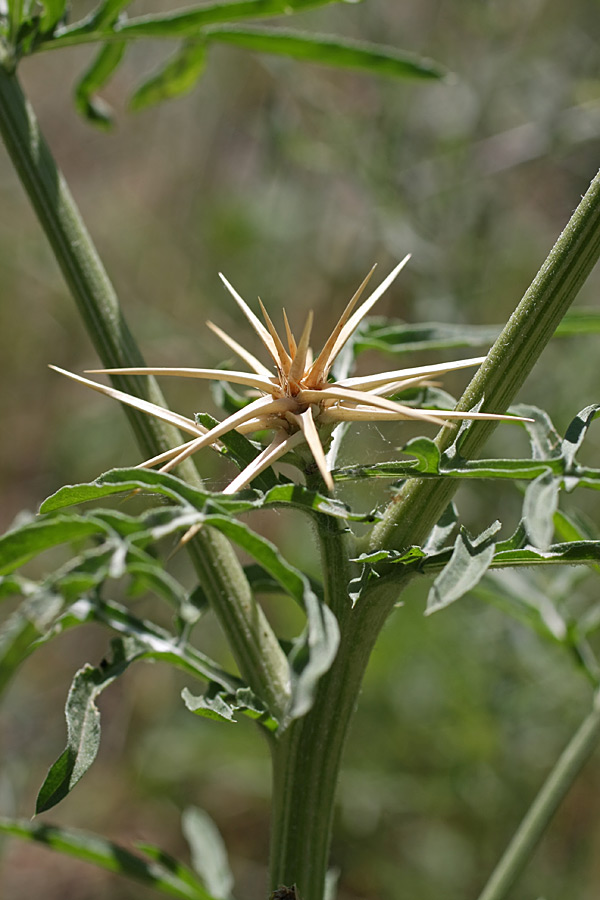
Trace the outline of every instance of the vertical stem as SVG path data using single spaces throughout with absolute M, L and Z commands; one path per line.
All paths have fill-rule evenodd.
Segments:
M 597 694 L 592 711 L 586 717 L 560 757 L 535 799 L 479 897 L 478 900 L 505 900 L 518 877 L 528 862 L 562 801 L 568 792 L 580 771 L 595 749 L 600 739 L 600 696 Z
M 332 667 L 319 681 L 313 706 L 305 717 L 292 723 L 284 733 L 272 743 L 273 777 L 273 798 L 271 852 L 271 890 L 281 885 L 297 885 L 302 900 L 322 900 L 329 857 L 336 790 L 343 751 L 349 727 L 372 648 L 398 594 L 398 584 L 384 597 L 380 595 L 376 604 L 358 604 L 353 609 L 348 593 L 350 574 L 348 536 L 338 522 L 330 517 L 317 517 L 317 536 L 321 554 L 326 602 L 336 614 L 340 630 L 340 645 Z
M 503 412 L 512 401 L 600 256 L 600 173 L 598 173 L 541 267 L 537 275 L 460 400 L 457 409 L 468 410 L 483 399 L 482 411 Z M 400 549 L 423 540 L 438 519 L 459 484 L 450 480 L 407 479 L 402 489 L 388 506 L 383 519 L 371 531 L 371 549 Z M 479 422 L 469 424 L 460 448 L 461 455 L 468 458 L 476 454 L 497 424 L 491 421 Z M 444 428 L 435 441 L 443 452 L 455 440 L 450 428 Z
M 125 321 L 115 292 L 63 177 L 40 130 L 34 111 L 26 99 L 14 74 L 7 72 L 0 58 L 0 132 L 18 174 L 53 250 L 89 334 L 105 367 L 137 367 L 145 364 Z M 240 563 L 226 538 L 207 528 L 195 538 L 191 551 L 196 570 L 226 634 L 243 677 L 276 717 L 283 716 L 289 697 L 289 676 L 287 660 L 261 608 L 255 601 Z M 181 442 L 179 431 L 130 407 L 125 410 L 143 455 L 153 456 Z M 113 380 L 120 389 L 163 406 L 165 402 L 154 379 L 116 375 Z M 189 460 L 181 471 L 190 482 L 201 483 L 195 467 Z
M 379 606 L 379 614 L 375 620 L 350 611 L 340 622 L 341 641 L 338 653 L 331 669 L 319 682 L 313 707 L 305 717 L 294 722 L 272 746 L 273 774 L 273 792 L 270 889 L 275 890 L 280 885 L 297 885 L 302 900 L 322 900 L 329 857 L 335 796 L 342 754 L 349 726 L 371 650 L 389 610 Z

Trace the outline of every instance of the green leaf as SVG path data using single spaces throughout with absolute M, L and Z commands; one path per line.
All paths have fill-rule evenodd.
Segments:
M 279 723 L 271 717 L 266 709 L 250 689 L 246 687 L 240 688 L 234 692 L 223 690 L 216 684 L 211 684 L 205 693 L 198 696 L 193 694 L 185 687 L 182 692 L 182 697 L 187 708 L 192 712 L 199 716 L 215 720 L 236 723 L 236 713 L 240 712 L 251 719 L 256 720 L 270 731 L 275 731 Z
M 568 642 L 569 634 L 567 623 L 546 592 L 542 590 L 523 572 L 508 570 L 500 573 L 488 572 L 482 582 L 473 588 L 475 595 L 499 608 L 547 639 L 563 644 Z
M 560 487 L 560 482 L 551 471 L 547 471 L 530 483 L 525 494 L 523 509 L 523 520 L 528 535 L 533 545 L 545 550 L 550 545 L 554 532 L 554 515 L 558 507 L 558 499 Z
M 306 628 L 295 642 L 290 657 L 292 687 L 289 714 L 290 719 L 302 717 L 310 709 L 318 680 L 330 667 L 335 657 L 339 641 L 339 630 L 336 618 L 331 609 L 323 604 L 311 589 L 308 579 L 282 556 L 277 547 L 239 522 L 217 515 L 206 515 L 206 523 L 218 529 L 254 558 L 305 611 L 307 618 Z
M 229 456 L 242 471 L 260 454 L 262 448 L 234 429 L 219 439 L 225 448 L 224 455 Z M 270 466 L 252 480 L 253 487 L 263 491 L 268 490 L 277 484 L 278 480 Z M 202 413 L 195 416 L 196 420 L 206 428 L 210 429 L 218 425 L 218 420 L 206 413 Z
M 465 323 L 457 324 L 436 323 L 418 324 L 408 324 L 402 321 L 379 317 L 372 317 L 364 320 L 354 334 L 352 341 L 352 352 L 356 356 L 367 350 L 377 350 L 397 355 L 410 352 L 452 349 L 464 347 L 481 347 L 490 346 L 496 339 L 503 327 L 499 325 L 487 325 L 473 326 Z M 576 309 L 568 312 L 555 331 L 555 337 L 567 337 L 575 335 L 600 333 L 600 314 L 592 309 Z
M 437 79 L 447 76 L 447 70 L 431 60 L 389 47 L 337 37 L 332 37 L 280 29 L 265 28 L 253 26 L 217 26 L 208 28 L 203 32 L 207 40 L 231 44 L 255 52 L 282 55 L 319 64 L 361 70 L 374 74 L 404 78 Z
M 56 26 L 66 14 L 67 6 L 67 0 L 41 0 L 44 11 L 41 19 L 40 30 L 45 33 L 53 31 Z
M 63 543 L 79 540 L 106 531 L 106 525 L 91 518 L 72 516 L 57 516 L 50 519 L 33 522 L 9 532 L 0 538 L 0 574 L 10 573 L 43 551 Z
M 435 580 L 429 593 L 427 603 L 426 616 L 446 607 L 472 589 L 481 579 L 489 567 L 494 557 L 495 544 L 493 538 L 500 528 L 500 523 L 496 521 L 474 540 L 462 527 L 456 540 L 450 560 Z
M 0 819 L 0 832 L 44 845 L 51 849 L 84 861 L 90 862 L 102 868 L 142 883 L 162 893 L 184 900 L 214 900 L 200 884 L 194 881 L 193 876 L 179 863 L 180 871 L 154 858 L 148 859 L 133 853 L 122 846 L 90 833 L 43 824 L 35 824 L 30 821 Z M 185 877 L 180 873 L 185 869 Z
M 104 86 L 117 69 L 125 53 L 126 43 L 119 43 L 105 44 L 98 53 L 96 57 L 76 86 L 75 91 L 75 106 L 79 113 L 90 122 L 103 129 L 110 129 L 113 124 L 112 110 L 108 104 L 100 98 L 93 95 Z
M 216 682 L 229 692 L 233 693 L 246 686 L 238 678 L 226 672 L 215 662 L 200 651 L 161 627 L 147 620 L 137 618 L 119 604 L 83 596 L 58 620 L 56 628 L 63 630 L 88 622 L 99 622 L 124 635 L 134 638 L 139 648 L 137 659 L 152 659 L 169 663 L 200 680 Z
M 119 0 L 108 0 L 95 14 L 63 30 L 52 39 L 52 46 L 67 46 L 91 41 L 118 40 L 148 37 L 153 38 L 198 38 L 205 26 L 217 23 L 235 21 L 248 18 L 267 17 L 293 13 L 331 4 L 341 0 L 228 0 L 224 2 L 206 3 L 199 7 L 174 11 L 163 14 L 142 16 L 119 23 L 114 29 L 104 27 L 117 17 L 114 12 L 127 5 Z M 48 49 L 46 44 L 39 49 Z
M 456 529 L 458 520 L 458 513 L 455 505 L 452 501 L 447 507 L 430 534 L 423 548 L 425 553 L 429 554 L 438 552 L 448 545 L 446 544 Z
M 178 52 L 169 59 L 167 63 L 141 85 L 135 92 L 130 101 L 130 107 L 134 110 L 140 110 L 165 100 L 184 95 L 192 89 L 203 72 L 206 64 L 206 47 L 204 41 L 197 41 L 185 42 Z
M 0 630 L 0 693 L 5 689 L 17 668 L 33 651 L 35 642 L 61 612 L 64 604 L 61 597 L 48 591 L 40 591 L 37 595 L 25 598 L 21 604 L 3 624 Z
M 221 835 L 213 821 L 206 812 L 195 807 L 187 807 L 182 816 L 182 830 L 190 847 L 192 866 L 210 893 L 221 900 L 228 900 L 231 896 L 234 882 L 228 860 L 226 849 Z
M 77 672 L 70 689 L 65 710 L 68 733 L 66 748 L 50 769 L 38 795 L 36 806 L 36 814 L 49 810 L 67 795 L 90 767 L 96 757 L 100 740 L 100 714 L 95 702 L 98 695 L 121 674 L 139 654 L 139 647 L 130 639 L 116 639 L 112 642 L 114 658 L 111 662 L 97 668 L 87 665 Z
M 600 415 L 600 404 L 594 404 L 582 409 L 571 422 L 568 427 L 561 445 L 561 454 L 565 462 L 567 471 L 575 465 L 575 457 L 581 446 L 589 428 L 593 420 Z
M 501 326 L 475 326 L 437 323 L 419 324 L 412 324 L 381 318 L 364 319 L 355 333 L 352 348 L 355 356 L 367 350 L 375 350 L 396 354 L 400 354 L 424 350 L 441 350 L 462 347 L 478 347 L 491 345 L 501 330 Z
M 372 522 L 375 517 L 373 513 L 363 514 L 353 514 L 345 504 L 334 498 L 325 496 L 294 483 L 279 484 L 265 492 L 248 489 L 237 495 L 225 495 L 219 492 L 213 493 L 196 489 L 175 476 L 155 471 L 135 469 L 113 469 L 91 483 L 64 487 L 44 501 L 40 509 L 42 513 L 54 512 L 76 504 L 100 499 L 126 491 L 142 491 L 146 493 L 161 495 L 176 503 L 187 504 L 191 508 L 198 511 L 209 507 L 231 514 L 235 514 L 262 508 L 287 506 L 311 513 L 319 513 L 351 521 Z
M 408 442 L 402 450 L 416 457 L 418 463 L 414 466 L 414 470 L 420 474 L 438 474 L 440 466 L 440 452 L 433 440 L 423 437 L 419 437 Z

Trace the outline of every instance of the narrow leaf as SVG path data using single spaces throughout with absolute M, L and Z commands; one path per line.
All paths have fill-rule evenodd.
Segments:
M 305 61 L 332 66 L 362 70 L 374 74 L 404 78 L 437 79 L 447 76 L 447 70 L 431 60 L 390 47 L 338 38 L 279 29 L 269 29 L 252 26 L 216 26 L 205 29 L 206 40 L 228 43 L 253 51 L 287 56 Z
M 50 769 L 38 795 L 36 806 L 36 813 L 44 812 L 62 800 L 73 788 L 89 768 L 97 755 L 100 739 L 100 714 L 95 702 L 98 695 L 122 673 L 139 654 L 139 650 L 132 639 L 114 639 L 113 644 L 113 662 L 97 668 L 87 665 L 76 673 L 69 694 L 65 710 L 68 731 L 67 746 Z
M 156 72 L 137 89 L 130 100 L 130 108 L 137 111 L 168 99 L 184 95 L 192 89 L 204 70 L 206 61 L 206 54 L 205 43 L 200 41 L 189 41 Z
M 6 534 L 0 538 L 0 574 L 10 573 L 41 552 L 59 544 L 77 540 L 106 531 L 106 525 L 90 518 L 86 519 L 79 516 L 58 516 L 50 519 L 33 522 Z
M 43 9 L 44 9 L 40 25 L 40 30 L 45 33 L 52 32 L 56 26 L 65 15 L 67 4 L 66 0 L 42 0 Z
M 184 812 L 182 818 L 182 830 L 190 847 L 192 866 L 210 893 L 221 900 L 229 900 L 233 887 L 233 877 L 229 864 L 225 845 L 220 833 L 213 821 L 206 812 L 195 807 L 189 807 Z
M 547 471 L 529 484 L 525 496 L 523 507 L 523 519 L 527 533 L 533 545 L 541 549 L 545 549 L 550 545 L 554 532 L 554 515 L 557 509 L 560 484 L 551 471 Z
M 112 111 L 109 105 L 99 97 L 94 96 L 108 81 L 118 67 L 123 57 L 126 47 L 125 41 L 120 43 L 105 44 L 100 50 L 91 65 L 77 84 L 75 90 L 75 106 L 79 113 L 91 123 L 103 129 L 108 129 L 112 127 L 113 123 Z
M 35 824 L 30 821 L 0 819 L 0 832 L 44 845 L 53 850 L 94 864 L 102 868 L 146 885 L 164 894 L 184 900 L 214 900 L 199 883 L 194 883 L 191 874 L 187 872 L 185 879 L 171 866 L 167 866 L 153 858 L 149 860 L 97 835 L 44 824 Z

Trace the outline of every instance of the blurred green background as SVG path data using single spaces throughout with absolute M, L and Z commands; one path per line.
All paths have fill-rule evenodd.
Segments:
M 165 53 L 161 45 L 136 45 L 103 96 L 116 108 L 118 128 L 110 135 L 94 131 L 73 112 L 72 87 L 91 55 L 86 50 L 60 51 L 24 61 L 22 79 L 122 300 L 127 317 L 149 364 L 214 366 L 228 357 L 203 324 L 208 317 L 244 341 L 248 332 L 218 280 L 221 270 L 252 304 L 258 293 L 271 311 L 284 305 L 297 329 L 310 307 L 317 313 L 316 345 L 325 338 L 353 290 L 375 261 L 381 277 L 408 251 L 414 254 L 409 267 L 380 303 L 378 312 L 413 322 L 502 323 L 510 314 L 598 167 L 600 134 L 599 13 L 596 0 L 505 2 L 367 1 L 308 13 L 293 24 L 391 44 L 431 56 L 456 74 L 449 83 L 402 83 L 214 47 L 204 79 L 190 96 L 134 116 L 125 111 L 125 97 Z M 589 706 L 591 690 L 568 658 L 477 598 L 468 598 L 428 620 L 422 616 L 426 584 L 417 584 L 387 625 L 372 660 L 347 749 L 333 849 L 342 900 L 457 900 L 475 896 L 552 762 Z M 220 826 L 231 854 L 239 900 L 265 896 L 269 779 L 266 749 L 250 724 L 218 725 L 189 715 L 178 696 L 185 680 L 163 667 L 145 665 L 130 672 L 102 698 L 103 740 L 98 763 L 48 820 L 94 830 L 126 843 L 151 840 L 185 859 L 179 814 L 190 803 L 206 808 Z M 1 372 L 0 517 L 3 528 L 65 482 L 89 480 L 102 470 L 140 460 L 117 404 L 85 392 L 47 369 L 48 362 L 77 371 L 98 363 L 48 248 L 4 152 L 0 150 L 0 364 Z M 28 660 L 6 697 L 1 734 L 0 811 L 28 817 L 48 766 L 64 747 L 63 705 L 72 675 L 86 661 L 97 663 L 106 650 L 107 635 L 91 627 L 66 635 Z M 513 900 L 594 900 L 600 895 L 600 770 L 597 757 L 576 785 L 518 887 Z M 3 845 L 0 894 L 8 900 L 140 900 L 153 893 L 73 861 L 13 841 Z M 547 349 L 519 399 L 546 407 L 561 432 L 578 409 L 598 400 L 597 337 L 557 340 Z M 518 521 L 521 497 L 512 487 L 481 486 L 458 495 L 462 519 L 475 529 L 501 518 L 508 536 Z M 279 539 L 297 565 L 315 571 L 314 550 L 301 522 L 268 514 L 255 524 Z M 352 458 L 391 458 L 412 432 L 370 426 L 352 444 Z M 181 412 L 216 411 L 207 386 L 167 383 L 167 397 Z M 518 429 L 501 428 L 489 453 L 525 454 L 526 442 Z M 224 476 L 210 452 L 199 460 L 210 485 L 219 486 Z M 599 273 L 583 289 L 578 304 L 598 307 Z M 567 501 L 599 520 L 594 498 L 574 496 Z M 225 655 L 216 626 L 208 624 L 203 641 Z M 364 356 L 363 367 L 388 369 L 390 360 Z M 593 428 L 585 452 L 596 459 L 600 441 Z M 290 628 L 286 612 L 271 607 L 270 614 Z M 540 588 L 561 588 L 554 574 Z M 465 378 L 445 382 L 457 394 Z M 422 354 L 406 363 L 440 359 Z M 184 581 L 186 561 L 174 561 Z

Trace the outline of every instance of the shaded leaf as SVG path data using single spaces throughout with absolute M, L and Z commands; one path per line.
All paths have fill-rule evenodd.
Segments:
M 307 624 L 302 635 L 296 640 L 289 656 L 292 686 L 289 714 L 290 719 L 301 717 L 310 709 L 318 680 L 330 667 L 336 654 L 339 641 L 339 628 L 334 614 L 313 592 L 306 577 L 282 557 L 277 547 L 239 522 L 217 515 L 206 515 L 206 523 L 220 530 L 255 559 L 306 612 Z
M 9 532 L 0 538 L 0 574 L 6 574 L 11 572 L 45 550 L 63 543 L 78 540 L 106 531 L 106 525 L 91 518 L 84 518 L 80 516 L 57 516 L 52 518 L 33 522 Z
M 379 317 L 364 319 L 355 333 L 352 342 L 352 351 L 355 356 L 367 350 L 377 350 L 397 355 L 416 351 L 453 349 L 463 347 L 478 347 L 491 346 L 502 330 L 501 325 L 487 325 L 475 326 L 464 323 L 458 324 L 435 323 L 419 324 L 410 324 L 397 320 Z M 593 334 L 600 333 L 600 314 L 592 309 L 576 309 L 568 312 L 556 329 L 554 337 L 563 337 L 582 334 Z
M 65 15 L 67 7 L 67 0 L 41 0 L 44 11 L 41 19 L 40 28 L 41 32 L 51 32 Z
M 196 678 L 206 681 L 215 681 L 227 691 L 234 693 L 245 686 L 238 678 L 226 672 L 214 661 L 197 649 L 159 626 L 144 619 L 139 619 L 117 603 L 84 597 L 78 600 L 57 622 L 56 627 L 62 630 L 87 622 L 97 621 L 126 636 L 133 636 L 140 650 L 137 659 L 154 659 L 170 663 Z
M 153 857 L 149 860 L 97 835 L 44 824 L 35 824 L 30 821 L 0 819 L 0 832 L 42 844 L 56 851 L 96 865 L 107 870 L 142 883 L 170 896 L 187 900 L 214 900 L 186 869 L 185 879 L 180 872 L 185 868 L 180 864 L 180 871 L 162 864 Z
M 81 115 L 96 126 L 105 129 L 111 128 L 113 124 L 112 109 L 102 98 L 94 96 L 108 81 L 118 67 L 124 55 L 126 47 L 125 41 L 120 43 L 105 44 L 100 50 L 91 65 L 77 84 L 75 90 L 75 107 Z
M 260 454 L 262 447 L 249 440 L 246 436 L 234 430 L 219 438 L 224 447 L 224 455 L 229 456 L 236 464 L 240 470 L 244 469 Z M 270 466 L 252 480 L 252 485 L 256 488 L 263 491 L 268 490 L 276 485 L 278 480 Z M 206 428 L 210 429 L 218 425 L 218 420 L 206 413 L 195 415 L 196 420 Z
M 473 589 L 476 596 L 491 603 L 529 627 L 544 637 L 563 644 L 569 637 L 567 623 L 545 591 L 539 589 L 524 573 L 512 570 L 500 572 L 488 572 L 484 580 Z
M 205 26 L 244 19 L 294 13 L 329 4 L 340 0 L 236 0 L 222 0 L 189 9 L 182 9 L 162 14 L 141 16 L 121 23 L 113 29 L 104 27 L 108 18 L 108 11 L 126 5 L 119 0 L 108 0 L 97 13 L 63 30 L 52 39 L 53 46 L 67 46 L 92 41 L 141 38 L 198 38 Z
M 447 546 L 449 540 L 457 527 L 458 519 L 458 513 L 455 505 L 452 501 L 446 508 L 444 512 L 432 530 L 426 542 L 423 547 L 424 552 L 428 554 L 437 552 Z
M 213 821 L 206 812 L 195 807 L 188 807 L 182 815 L 182 829 L 190 848 L 193 868 L 213 896 L 225 900 L 230 897 L 234 882 L 230 867 L 224 842 L 219 831 Z
M 61 597 L 48 591 L 40 591 L 36 596 L 26 597 L 19 607 L 9 616 L 0 629 L 0 693 L 5 689 L 17 668 L 31 653 L 35 646 L 35 642 L 50 624 L 62 612 L 63 602 Z
M 135 92 L 130 101 L 130 108 L 137 111 L 165 100 L 180 96 L 190 91 L 194 86 L 204 70 L 206 62 L 206 52 L 205 43 L 200 41 L 190 41 L 185 43 L 176 54 L 171 57 L 160 69 L 143 83 Z
M 523 521 L 529 537 L 533 545 L 541 549 L 545 549 L 550 545 L 554 532 L 554 515 L 557 509 L 560 484 L 551 471 L 547 471 L 530 483 L 526 492 L 523 507 Z
M 406 78 L 438 79 L 447 75 L 447 70 L 435 62 L 412 53 L 400 51 L 394 48 L 336 37 L 332 37 L 280 29 L 269 29 L 253 26 L 222 26 L 207 28 L 204 33 L 207 40 L 229 43 L 256 52 L 282 55 L 314 63 L 361 70 L 374 74 Z

